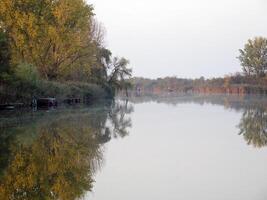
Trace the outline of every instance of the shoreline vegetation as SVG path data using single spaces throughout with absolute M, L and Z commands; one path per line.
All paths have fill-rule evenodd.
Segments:
M 153 95 L 176 94 L 190 94 L 194 93 L 199 94 L 224 94 L 247 95 L 267 95 L 267 80 L 265 77 L 259 78 L 253 76 L 247 77 L 239 73 L 235 74 L 236 75 L 227 76 L 223 78 L 218 78 L 206 79 L 203 77 L 196 79 L 186 79 L 174 77 L 169 77 L 154 79 L 148 79 L 140 77 L 135 77 L 131 79 L 132 89 L 129 93 L 131 95 L 135 95 L 139 96 L 144 95 Z
M 29 106 L 34 98 L 55 98 L 60 102 L 70 98 L 77 98 L 81 99 L 85 102 L 90 102 L 96 99 L 113 98 L 116 91 L 129 85 L 127 80 L 131 75 L 132 71 L 128 66 L 129 62 L 126 58 L 113 57 L 111 51 L 105 47 L 105 29 L 102 24 L 98 22 L 94 13 L 93 5 L 88 4 L 83 0 L 61 0 L 57 1 L 51 0 L 38 1 L 32 0 L 22 0 L 18 1 L 2 0 L 0 8 L 0 104 L 15 103 L 22 103 Z

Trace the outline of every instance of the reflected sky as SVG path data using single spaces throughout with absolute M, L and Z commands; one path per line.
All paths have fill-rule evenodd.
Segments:
M 160 200 L 164 199 L 173 200 L 181 199 L 190 200 L 196 199 L 211 200 L 234 200 L 238 199 L 249 200 L 262 200 L 267 198 L 267 150 L 265 146 L 265 137 L 258 137 L 265 135 L 265 122 L 266 104 L 265 99 L 216 96 L 208 97 L 196 96 L 198 97 L 158 98 L 139 98 L 133 99 L 134 105 L 134 111 L 131 116 L 133 126 L 128 137 L 123 140 L 112 141 L 106 145 L 107 149 L 105 157 L 106 163 L 101 172 L 97 174 L 93 193 L 88 194 L 87 199 L 93 199 L 100 200 L 109 199 L 124 200 L 147 199 Z M 246 114 L 250 110 L 253 114 Z M 253 127 L 246 124 L 254 124 Z

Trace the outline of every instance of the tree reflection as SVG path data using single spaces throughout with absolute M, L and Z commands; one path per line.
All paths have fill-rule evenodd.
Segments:
M 243 136 L 248 145 L 252 145 L 259 148 L 267 146 L 267 105 L 266 96 L 257 96 L 249 95 L 245 96 L 233 95 L 225 95 L 221 94 L 213 95 L 205 95 L 199 94 L 185 95 L 181 94 L 176 96 L 171 97 L 157 96 L 148 96 L 134 97 L 129 100 L 136 104 L 146 102 L 154 102 L 175 105 L 188 103 L 192 103 L 202 105 L 209 104 L 222 106 L 227 109 L 231 109 L 239 112 L 239 111 L 243 112 L 242 116 L 238 125 L 239 130 L 239 134 Z
M 1 156 L 0 163 L 1 167 L 0 180 L 0 199 L 24 199 L 55 199 L 70 200 L 82 198 L 85 192 L 92 190 L 94 180 L 93 177 L 95 173 L 101 166 L 103 159 L 103 143 L 108 142 L 111 138 L 122 137 L 128 135 L 127 128 L 131 126 L 131 122 L 130 118 L 125 116 L 134 110 L 126 103 L 119 104 L 114 103 L 110 109 L 99 110 L 98 112 L 77 114 L 65 114 L 23 127 L 17 127 L 10 130 L 1 136 L 0 141 L 1 146 L 0 150 Z
M 59 120 L 45 126 L 41 126 L 37 128 L 36 133 L 38 136 L 31 144 L 15 142 L 10 146 L 11 156 L 9 160 L 8 166 L 1 179 L 0 190 L 0 199 L 74 199 L 83 195 L 84 191 L 91 190 L 93 181 L 92 177 L 95 171 L 100 164 L 102 159 L 102 154 L 101 149 L 94 136 L 94 130 L 84 124 L 82 119 L 78 119 L 68 118 L 70 119 Z
M 112 134 L 114 138 L 121 137 L 123 138 L 124 137 L 128 135 L 129 133 L 127 129 L 131 127 L 132 125 L 131 119 L 129 116 L 129 114 L 133 112 L 133 110 L 134 110 L 132 105 L 128 103 L 128 100 L 124 101 L 122 101 L 120 102 L 114 103 L 109 113 L 109 118 L 111 125 L 111 127 L 107 128 L 106 131 L 111 134 Z
M 265 108 L 261 106 L 257 106 L 259 107 L 254 107 L 246 108 L 243 114 L 239 124 L 240 132 L 239 134 L 242 135 L 249 145 L 253 145 L 255 147 L 259 147 L 259 148 L 267 145 L 267 113 Z

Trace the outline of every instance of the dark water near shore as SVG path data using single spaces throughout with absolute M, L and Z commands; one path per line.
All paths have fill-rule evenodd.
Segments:
M 64 199 L 127 200 L 146 199 L 160 200 L 164 199 L 173 200 L 181 199 L 188 200 L 198 199 L 205 200 L 263 200 L 267 198 L 267 99 L 260 97 L 215 96 L 185 96 L 165 98 L 139 97 L 126 101 L 120 100 L 90 107 L 68 108 L 55 110 L 24 113 L 14 113 L 10 112 L 0 113 L 0 199 Z

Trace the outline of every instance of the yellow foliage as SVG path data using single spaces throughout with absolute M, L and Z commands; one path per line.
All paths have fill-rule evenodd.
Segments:
M 38 69 L 42 77 L 49 79 L 64 77 L 79 67 L 83 69 L 90 76 L 90 67 L 94 64 L 96 48 L 91 29 L 92 24 L 93 10 L 91 6 L 86 4 L 84 0 L 61 0 L 57 1 L 51 0 L 44 0 L 40 1 L 32 0 L 1 0 L 0 15 L 0 24 L 9 35 L 12 54 L 12 63 L 15 65 L 22 62 L 34 64 Z

